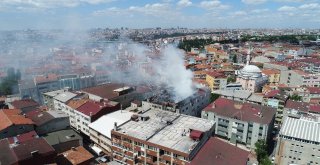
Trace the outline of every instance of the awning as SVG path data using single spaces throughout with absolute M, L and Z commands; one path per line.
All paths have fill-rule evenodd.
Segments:
M 101 155 L 99 154 L 103 153 L 102 149 L 101 149 L 98 147 L 94 145 L 90 148 L 98 155 Z

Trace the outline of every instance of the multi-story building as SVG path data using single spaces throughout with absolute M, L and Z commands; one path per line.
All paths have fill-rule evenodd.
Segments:
M 281 72 L 280 83 L 283 84 L 288 84 L 288 86 L 292 86 L 293 87 L 297 86 L 314 87 L 320 87 L 320 74 L 313 74 L 307 73 L 303 71 L 299 70 L 286 70 L 288 71 L 283 71 Z
M 34 130 L 34 122 L 30 119 L 25 117 L 20 110 L 16 109 L 4 109 L 0 111 L 0 139 L 14 136 Z
M 227 75 L 226 77 L 223 73 L 219 72 L 207 72 L 206 77 L 206 81 L 208 84 L 212 93 L 213 91 L 217 90 L 222 90 L 226 88 L 227 82 Z
M 279 139 L 277 145 L 276 152 L 276 156 L 275 154 L 276 159 L 275 163 L 279 165 L 286 164 L 320 164 L 320 123 L 319 116 L 295 118 L 285 117 L 283 124 L 279 133 Z
M 99 102 L 87 99 L 75 99 L 77 100 L 72 100 L 68 102 L 68 104 L 63 106 L 62 111 L 69 115 L 70 119 L 70 126 L 74 128 L 76 130 L 84 134 L 85 135 L 90 136 L 89 129 L 89 124 L 90 124 L 95 121 L 102 116 L 106 114 L 120 109 L 120 107 L 119 103 L 111 101 L 108 101 L 102 100 Z
M 144 113 L 132 116 L 132 120 L 120 125 L 115 124 L 111 133 L 113 157 L 114 160 L 120 163 L 127 164 L 158 164 L 162 165 L 171 164 L 171 165 L 178 164 L 180 165 L 187 164 L 194 158 L 197 153 L 205 143 L 212 135 L 214 127 L 214 122 L 199 118 L 160 110 L 151 109 L 144 112 Z
M 204 109 L 202 113 L 202 118 L 211 120 L 216 123 L 215 128 L 215 134 L 218 136 L 228 140 L 232 143 L 236 144 L 237 143 L 242 144 L 246 146 L 251 149 L 256 147 L 254 145 L 258 140 L 262 140 L 262 139 L 267 141 L 271 139 L 272 130 L 273 128 L 276 110 L 270 107 L 254 104 L 235 101 L 223 98 L 219 98 Z
M 168 111 L 187 115 L 200 117 L 199 116 L 201 115 L 201 110 L 205 107 L 210 103 L 210 93 L 209 89 L 205 88 L 199 88 L 194 94 L 178 102 L 176 102 L 169 97 L 171 96 L 167 93 L 159 95 L 152 97 L 146 101 L 142 101 L 142 109 L 146 110 L 152 108 L 160 110 Z
M 119 102 L 123 108 L 130 106 L 132 100 L 144 100 L 148 97 L 147 96 L 150 91 L 145 91 L 145 90 L 142 92 L 138 91 L 139 87 L 137 88 L 129 86 L 125 86 L 124 84 L 108 83 L 104 84 L 93 87 L 83 89 L 82 92 L 86 93 L 88 94 L 90 99 L 92 100 L 99 101 L 102 99 L 104 99 L 112 101 Z
M 61 90 L 57 90 L 44 93 L 42 95 L 44 103 L 44 105 L 45 105 L 49 108 L 47 109 L 53 110 L 54 108 L 54 97 L 66 91 L 67 90 L 63 89 Z
M 120 110 L 105 115 L 101 117 L 100 118 L 89 125 L 90 131 L 89 129 L 90 135 L 90 140 L 94 142 L 95 145 L 102 149 L 103 152 L 111 154 L 111 145 L 112 147 L 111 138 L 111 131 L 114 127 L 115 122 L 119 125 L 121 125 L 126 122 L 129 121 L 134 113 L 128 111 Z
M 60 89 L 58 81 L 58 75 L 54 74 L 46 74 L 48 75 L 44 75 L 36 76 L 34 78 L 34 82 L 37 89 L 38 95 L 40 99 L 39 99 L 41 104 L 45 103 L 44 102 L 42 96 L 41 98 L 42 94 L 47 92 L 56 90 Z
M 263 69 L 262 72 L 263 74 L 268 76 L 268 83 L 279 83 L 280 79 L 280 71 L 275 69 Z
M 46 134 L 52 132 L 61 130 L 66 129 L 70 127 L 69 116 L 64 113 L 60 111 L 55 110 L 52 110 L 48 111 L 43 111 L 45 112 L 39 111 L 33 111 L 29 113 L 26 114 L 26 116 L 32 120 L 34 122 L 35 126 L 35 131 L 40 135 Z
M 288 101 L 288 95 L 284 92 L 280 90 L 272 90 L 264 95 L 263 102 L 264 105 L 272 107 L 277 109 L 276 117 L 275 120 L 276 124 L 280 124 L 282 120 L 284 111 L 284 107 L 286 104 L 287 99 Z
M 63 75 L 58 77 L 58 81 L 59 83 L 60 89 L 67 88 L 69 88 L 73 90 L 77 90 L 94 86 L 96 84 L 95 81 L 95 77 L 92 75 L 84 75 L 74 74 L 70 74 L 68 75 Z
M 8 107 L 11 109 L 20 109 L 23 113 L 27 113 L 28 112 L 36 109 L 39 105 L 35 100 L 31 99 L 24 99 L 20 100 L 15 100 L 11 102 L 8 103 Z

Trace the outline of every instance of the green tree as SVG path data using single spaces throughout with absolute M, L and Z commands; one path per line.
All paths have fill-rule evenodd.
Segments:
M 260 164 L 264 159 L 268 158 L 267 148 L 267 144 L 266 144 L 265 140 L 258 140 L 255 144 L 255 149 L 256 147 L 255 151 L 257 155 L 257 159 Z
M 233 55 L 233 63 L 237 63 L 237 55 Z
M 290 96 L 289 97 L 290 100 L 298 101 L 302 101 L 302 96 L 296 95 L 298 94 L 294 94 Z
M 219 98 L 221 96 L 219 94 L 211 93 L 210 100 L 210 102 L 212 102 Z

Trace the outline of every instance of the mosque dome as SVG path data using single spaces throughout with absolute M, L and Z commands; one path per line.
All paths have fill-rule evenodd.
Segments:
M 257 66 L 253 65 L 246 65 L 245 67 L 240 70 L 240 75 L 241 77 L 254 78 L 258 78 L 262 76 L 261 71 Z

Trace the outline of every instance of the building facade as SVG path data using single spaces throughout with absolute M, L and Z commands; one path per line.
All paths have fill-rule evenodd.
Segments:
M 119 163 L 130 164 L 157 164 L 164 165 L 168 164 L 173 165 L 175 164 L 180 165 L 188 164 L 190 162 L 212 134 L 213 132 L 214 123 L 207 120 L 185 115 L 181 115 L 167 111 L 157 110 L 148 110 L 142 114 L 133 116 L 132 120 L 121 125 L 116 124 L 114 129 L 112 130 L 111 135 L 113 155 L 113 159 Z
M 263 106 L 249 103 L 243 103 L 223 98 L 220 98 L 205 108 L 202 113 L 202 118 L 214 121 L 216 123 L 215 128 L 215 134 L 220 137 L 226 139 L 232 143 L 237 144 L 235 143 L 242 144 L 251 149 L 255 148 L 255 143 L 259 140 L 270 140 L 274 122 L 276 110 L 270 107 Z
M 306 117 L 298 118 L 285 117 L 284 122 L 279 134 L 279 140 L 277 145 L 276 158 L 276 164 L 320 164 L 320 126 L 319 117 L 318 115 L 314 121 L 314 117 L 310 118 Z

